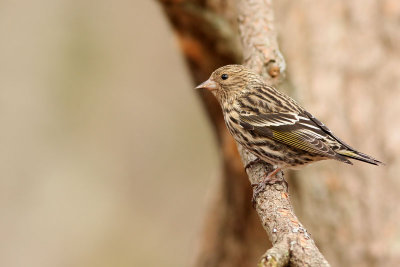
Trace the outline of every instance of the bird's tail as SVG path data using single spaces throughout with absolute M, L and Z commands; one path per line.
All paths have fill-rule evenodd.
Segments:
M 335 152 L 344 157 L 353 159 L 365 162 L 370 164 L 379 166 L 380 165 L 384 165 L 384 163 L 370 156 L 354 150 L 342 149 L 344 150 L 340 150 L 336 151 Z

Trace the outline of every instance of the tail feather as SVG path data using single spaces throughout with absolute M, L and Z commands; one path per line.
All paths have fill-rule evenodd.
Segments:
M 342 156 L 353 159 L 368 163 L 374 165 L 378 166 L 380 165 L 384 165 L 384 163 L 370 156 L 354 150 L 341 150 L 339 151 L 334 151 L 337 153 Z

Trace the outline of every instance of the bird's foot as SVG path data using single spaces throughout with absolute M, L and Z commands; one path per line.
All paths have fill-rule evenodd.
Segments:
M 248 169 L 254 165 L 258 163 L 263 162 L 260 158 L 256 158 L 256 159 L 251 161 L 247 164 L 246 164 L 245 169 L 246 173 Z
M 265 177 L 260 183 L 255 184 L 251 185 L 253 186 L 253 193 L 252 202 L 253 208 L 255 208 L 256 202 L 256 200 L 259 194 L 264 191 L 267 185 L 272 185 L 277 183 L 284 182 L 287 188 L 288 188 L 288 184 L 285 179 L 282 180 L 277 178 L 276 175 L 281 169 L 280 168 L 276 168 L 276 169 L 267 175 Z

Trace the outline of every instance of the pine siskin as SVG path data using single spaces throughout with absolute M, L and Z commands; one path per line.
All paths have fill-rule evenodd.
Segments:
M 337 137 L 323 124 L 291 98 L 268 85 L 264 82 L 261 76 L 241 65 L 227 65 L 213 72 L 208 80 L 196 87 L 208 89 L 215 95 L 221 105 L 226 125 L 235 140 L 260 159 L 273 165 L 277 168 L 266 177 L 265 182 L 268 180 L 272 181 L 276 173 L 282 169 L 298 168 L 310 163 L 327 159 L 334 159 L 349 164 L 353 164 L 347 159 L 349 158 L 376 165 L 383 163 L 352 148 Z

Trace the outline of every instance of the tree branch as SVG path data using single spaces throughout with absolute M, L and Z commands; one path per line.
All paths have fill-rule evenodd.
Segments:
M 244 64 L 260 74 L 272 83 L 276 83 L 285 70 L 286 66 L 284 59 L 278 47 L 276 30 L 274 24 L 274 17 L 272 7 L 272 0 L 236 0 L 237 4 L 239 29 L 243 50 Z
M 269 185 L 258 195 L 256 202 L 256 210 L 273 246 L 273 247 L 266 252 L 261 261 L 261 266 L 286 266 L 289 262 L 291 266 L 330 266 L 320 252 L 311 238 L 294 213 L 293 208 L 290 202 L 287 186 L 285 182 L 281 171 L 277 177 L 282 181 L 279 184 Z M 271 83 L 276 83 L 280 75 L 285 69 L 285 63 L 278 46 L 277 39 L 277 34 L 274 25 L 274 19 L 272 5 L 272 0 L 237 0 L 238 19 L 241 39 L 243 48 L 244 60 L 245 65 L 246 65 L 259 73 Z M 262 181 L 266 173 L 269 173 L 273 167 L 265 163 L 258 163 L 251 166 L 247 171 L 251 184 L 256 184 Z M 245 165 L 256 158 L 247 152 L 243 147 L 239 146 L 239 150 L 242 160 Z

